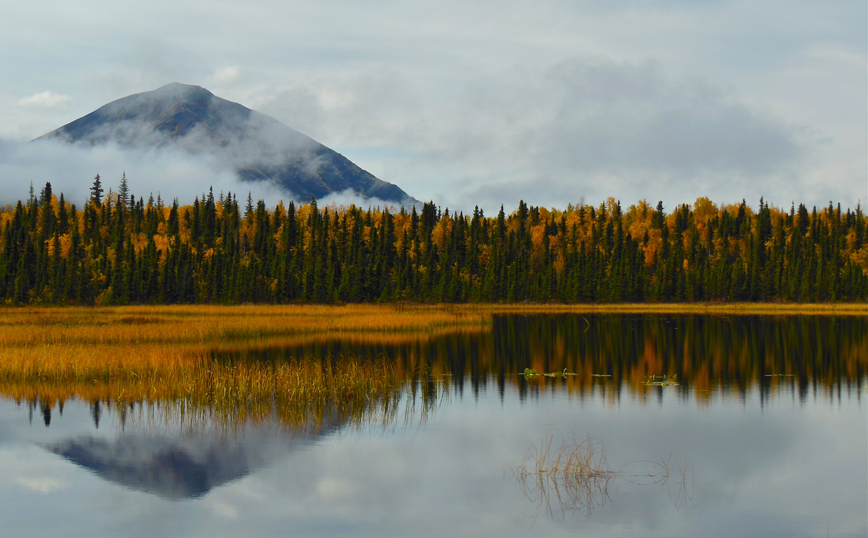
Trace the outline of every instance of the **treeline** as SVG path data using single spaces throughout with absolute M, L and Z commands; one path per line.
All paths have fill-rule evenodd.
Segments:
M 318 303 L 415 301 L 438 302 L 558 301 L 563 302 L 773 301 L 811 302 L 864 301 L 868 298 L 868 220 L 859 207 L 842 211 L 840 205 L 808 210 L 804 205 L 781 211 L 761 199 L 756 212 L 745 203 L 719 207 L 704 197 L 666 213 L 659 202 L 655 208 L 642 201 L 625 209 L 613 198 L 598 206 L 579 205 L 560 210 L 529 206 L 522 202 L 514 213 L 486 216 L 477 208 L 472 215 L 456 214 L 427 202 L 420 211 L 317 206 L 316 201 L 298 206 L 291 202 L 268 209 L 263 201 L 239 204 L 235 195 L 207 193 L 187 206 L 131 196 L 125 176 L 117 192 L 105 195 L 99 175 L 82 210 L 53 194 L 50 182 L 36 195 L 0 212 L 0 300 L 8 304 Z

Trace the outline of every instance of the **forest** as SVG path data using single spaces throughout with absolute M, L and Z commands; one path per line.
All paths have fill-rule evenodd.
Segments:
M 319 207 L 315 199 L 305 204 L 281 203 L 271 208 L 249 196 L 239 204 L 235 194 L 202 193 L 190 206 L 133 196 L 124 175 L 116 192 L 106 191 L 98 174 L 81 209 L 55 194 L 48 182 L 37 195 L 31 185 L 29 198 L 0 210 L 0 299 L 4 304 L 65 305 L 428 302 L 642 303 L 647 302 L 865 302 L 868 298 L 868 220 L 859 207 L 843 211 L 840 205 L 809 209 L 802 204 L 781 210 L 760 199 L 756 210 L 747 204 L 717 205 L 705 197 L 666 211 L 643 200 L 625 209 L 613 197 L 597 206 L 581 204 L 558 210 L 520 204 L 513 213 L 488 216 L 477 208 L 469 215 L 425 203 L 420 211 L 393 208 Z

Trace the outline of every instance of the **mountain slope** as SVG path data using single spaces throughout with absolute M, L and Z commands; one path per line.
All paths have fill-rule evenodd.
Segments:
M 365 198 L 374 198 L 398 204 L 411 205 L 418 202 L 395 185 L 380 180 L 333 150 L 265 115 L 218 97 L 202 87 L 173 83 L 153 91 L 132 95 L 112 102 L 81 118 L 45 135 L 39 139 L 59 139 L 75 144 L 93 146 L 111 143 L 133 148 L 175 147 L 193 154 L 213 156 L 231 167 L 240 179 L 248 181 L 269 181 L 286 190 L 298 201 L 309 201 L 313 195 L 318 198 L 348 190 Z

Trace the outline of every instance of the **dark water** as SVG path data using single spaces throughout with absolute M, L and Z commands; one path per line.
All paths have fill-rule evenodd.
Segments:
M 0 400 L 0 536 L 711 536 L 865 536 L 868 532 L 868 416 L 865 406 L 868 359 L 868 320 L 864 317 L 560 316 L 496 317 L 490 331 L 424 338 L 390 339 L 385 344 L 327 341 L 302 346 L 213 352 L 218 360 L 282 361 L 312 356 L 338 364 L 347 356 L 391 360 L 409 381 L 397 409 L 360 418 L 318 417 L 318 427 L 289 427 L 284 423 L 217 425 L 201 419 L 192 423 L 169 404 L 140 405 L 120 413 L 113 404 L 66 401 L 62 410 L 53 402 Z M 550 478 L 534 472 L 533 456 L 548 442 L 553 456 L 563 443 L 593 443 L 596 466 L 606 472 L 594 478 Z M 524 378 L 524 369 L 575 376 Z

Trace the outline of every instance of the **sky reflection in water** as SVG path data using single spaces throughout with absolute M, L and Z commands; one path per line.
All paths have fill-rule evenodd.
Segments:
M 315 432 L 265 424 L 224 431 L 201 424 L 193 430 L 140 406 L 122 421 L 114 405 L 103 404 L 97 429 L 90 402 L 66 401 L 62 416 L 55 405 L 47 428 L 39 406 L 0 400 L 0 522 L 14 536 L 275 536 L 600 536 L 864 536 L 868 530 L 868 425 L 865 408 L 866 320 L 595 316 L 586 321 L 576 316 L 498 318 L 491 332 L 389 348 L 353 349 L 353 354 L 388 354 L 393 360 L 426 364 L 439 390 L 422 413 L 422 395 L 403 403 L 416 411 L 387 425 L 328 423 Z M 643 459 L 671 463 L 670 479 L 658 484 L 636 485 L 618 476 L 590 503 L 566 512 L 551 494 L 548 505 L 527 497 L 513 474 L 530 447 L 550 438 L 556 448 L 563 438 L 582 440 L 589 437 L 599 440 L 612 470 Z M 325 342 L 293 349 L 259 349 L 261 361 L 302 354 L 337 357 L 352 351 L 350 343 Z M 575 371 L 575 378 L 525 380 L 517 374 L 530 364 L 540 371 Z M 679 386 L 645 387 L 644 375 L 678 374 Z M 769 377 L 766 371 L 787 368 L 793 377 Z M 613 378 L 589 377 L 607 367 Z M 678 470 L 688 469 L 684 483 Z

